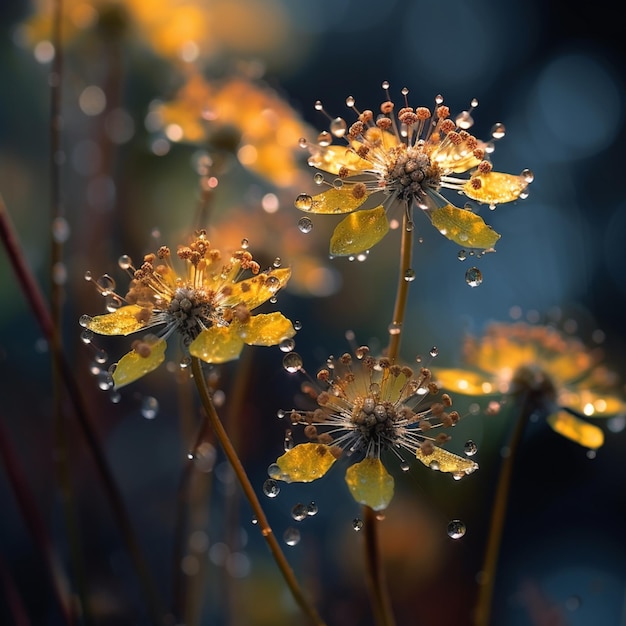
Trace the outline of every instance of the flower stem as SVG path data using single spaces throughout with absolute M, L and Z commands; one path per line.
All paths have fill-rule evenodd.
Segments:
M 192 369 L 194 378 L 206 416 L 212 427 L 253 511 L 262 534 L 296 602 L 313 625 L 324 626 L 325 623 L 302 591 L 288 562 L 268 522 L 263 509 L 234 447 L 218 415 L 210 396 L 199 359 L 192 356 Z
M 517 405 L 520 406 L 520 413 L 509 441 L 506 455 L 503 459 L 496 489 L 488 532 L 487 544 L 483 561 L 478 599 L 474 615 L 474 626 L 488 626 L 490 620 L 494 587 L 499 554 L 508 504 L 508 499 L 516 456 L 520 446 L 526 426 L 533 412 L 532 405 L 527 395 L 518 399 Z

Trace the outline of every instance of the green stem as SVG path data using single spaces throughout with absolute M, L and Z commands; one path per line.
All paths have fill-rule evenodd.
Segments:
M 263 509 L 234 447 L 218 415 L 210 396 L 199 359 L 192 356 L 192 369 L 194 378 L 206 416 L 212 427 L 251 507 L 266 543 L 290 590 L 294 599 L 311 623 L 317 626 L 324 626 L 325 623 L 302 591 L 288 562 L 269 524 Z
M 500 473 L 494 499 L 488 533 L 487 544 L 483 561 L 478 599 L 474 615 L 474 626 L 488 626 L 490 620 L 493 594 L 498 560 L 508 504 L 508 499 L 515 461 L 528 422 L 533 411 L 526 395 L 522 400 L 518 400 L 518 407 L 521 403 L 521 410 L 508 444 L 507 454 L 502 461 Z

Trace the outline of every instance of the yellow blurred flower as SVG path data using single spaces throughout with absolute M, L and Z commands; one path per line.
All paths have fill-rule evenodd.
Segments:
M 296 113 L 274 90 L 260 83 L 238 77 L 209 82 L 199 74 L 193 74 L 172 101 L 156 105 L 154 109 L 167 138 L 174 142 L 186 142 L 208 147 L 210 153 L 225 151 L 235 153 L 240 163 L 249 170 L 279 187 L 291 186 L 302 176 L 303 164 L 298 147 L 299 139 L 309 132 L 309 128 Z
M 314 178 L 316 184 L 327 187 L 326 191 L 313 196 L 303 193 L 296 198 L 295 207 L 308 212 L 326 214 L 350 214 L 337 225 L 330 243 L 330 254 L 342 256 L 358 254 L 378 243 L 389 230 L 388 212 L 397 207 L 406 213 L 411 227 L 415 208 L 421 210 L 444 236 L 466 248 L 491 249 L 500 237 L 471 209 L 455 207 L 439 193 L 443 187 L 465 195 L 469 199 L 495 207 L 499 203 L 510 202 L 527 196 L 526 188 L 534 177 L 528 169 L 517 175 L 494 172 L 488 159 L 494 144 L 481 142 L 468 132 L 473 123 L 471 112 L 479 103 L 473 101 L 470 110 L 462 112 L 453 121 L 441 95 L 436 97 L 434 112 L 423 106 L 415 108 L 408 106 L 407 89 L 403 89 L 404 104 L 394 116 L 395 104 L 389 99 L 388 82 L 383 82 L 388 99 L 381 104 L 378 116 L 371 110 L 358 111 L 353 96 L 346 99 L 347 106 L 354 111 L 357 119 L 349 128 L 343 117 L 331 119 L 329 130 L 319 134 L 316 143 L 306 145 L 310 153 L 309 164 L 327 174 L 317 173 Z M 497 139 L 504 135 L 504 125 L 498 124 L 492 128 L 492 138 Z M 344 139 L 345 145 L 332 144 L 333 138 Z M 322 102 L 316 102 L 316 109 L 323 111 Z M 470 177 L 456 176 L 468 172 Z
M 585 421 L 582 417 L 611 417 L 626 410 L 626 403 L 610 391 L 615 386 L 615 375 L 599 364 L 597 356 L 577 338 L 565 335 L 555 328 L 548 326 L 536 326 L 521 322 L 513 323 L 491 323 L 482 338 L 467 336 L 464 343 L 464 361 L 473 369 L 438 369 L 433 373 L 437 381 L 444 389 L 473 396 L 528 393 L 538 415 L 545 416 L 550 426 L 558 433 L 588 448 L 596 449 L 603 445 L 604 437 L 601 429 Z
M 113 293 L 109 285 L 99 286 L 102 294 L 117 304 L 126 303 L 107 314 L 94 317 L 82 316 L 80 322 L 88 331 L 104 335 L 127 335 L 163 326 L 158 335 L 149 334 L 134 342 L 133 349 L 117 363 L 112 376 L 116 389 L 129 384 L 158 367 L 164 360 L 167 339 L 174 334 L 178 336 L 188 354 L 209 363 L 221 363 L 238 358 L 244 344 L 268 346 L 275 345 L 296 334 L 291 322 L 278 312 L 251 316 L 251 311 L 272 297 L 289 280 L 290 270 L 285 268 L 260 273 L 258 265 L 246 249 L 234 252 L 227 263 L 222 263 L 220 251 L 212 248 L 202 231 L 190 245 L 178 247 L 177 255 L 186 265 L 186 274 L 178 275 L 172 266 L 170 249 L 163 245 L 156 254 L 148 254 L 139 268 L 135 270 L 129 257 L 122 256 L 118 264 L 132 275 L 128 293 L 123 299 Z M 243 271 L 251 271 L 252 277 L 239 281 Z
M 446 442 L 451 438 L 440 430 L 455 425 L 459 418 L 458 412 L 448 410 L 452 403 L 449 395 L 443 394 L 440 400 L 423 409 L 418 408 L 429 394 L 437 394 L 439 389 L 431 380 L 430 370 L 422 367 L 416 375 L 411 368 L 391 364 L 387 358 L 376 359 L 369 355 L 369 349 L 365 345 L 355 350 L 356 368 L 350 354 L 344 354 L 332 368 L 322 369 L 316 377 L 328 387 L 320 393 L 308 390 L 315 396 L 318 408 L 311 411 L 291 411 L 291 423 L 305 425 L 304 432 L 310 441 L 291 448 L 270 467 L 269 474 L 272 479 L 288 482 L 309 482 L 321 478 L 344 452 L 352 462 L 346 472 L 345 479 L 353 498 L 358 502 L 377 510 L 385 509 L 393 498 L 394 480 L 381 460 L 383 456 L 394 456 L 401 461 L 402 470 L 407 471 L 410 467 L 402 451 L 409 452 L 431 469 L 451 473 L 458 479 L 476 470 L 479 466 L 474 462 L 451 453 L 436 445 Z M 284 358 L 290 362 L 295 359 L 292 352 Z

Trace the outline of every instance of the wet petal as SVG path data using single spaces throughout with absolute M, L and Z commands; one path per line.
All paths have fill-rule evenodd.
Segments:
M 330 254 L 336 256 L 346 256 L 362 252 L 370 248 L 380 241 L 388 233 L 389 225 L 383 205 L 373 209 L 358 211 L 349 215 L 338 224 L 333 233 L 330 243 Z
M 296 446 L 277 459 L 276 463 L 281 473 L 272 473 L 270 477 L 287 482 L 311 482 L 324 476 L 337 459 L 331 452 L 329 446 L 317 443 L 304 443 Z
M 469 474 L 478 469 L 478 464 L 466 458 L 459 456 L 436 446 L 431 454 L 425 454 L 419 448 L 416 453 L 416 458 L 431 469 L 447 473 Z
M 357 198 L 352 192 L 354 186 L 350 184 L 346 184 L 340 189 L 331 188 L 319 194 L 312 196 L 310 208 L 301 209 L 309 212 L 319 214 L 338 214 L 349 213 L 355 210 L 363 204 L 368 199 L 368 194 L 362 195 Z
M 315 153 L 309 157 L 308 161 L 309 165 L 332 174 L 337 175 L 342 168 L 346 168 L 350 172 L 355 174 L 371 168 L 371 164 L 358 156 L 355 151 L 345 146 L 331 145 L 331 146 L 315 149 Z
M 433 376 L 439 386 L 445 390 L 472 396 L 492 394 L 497 391 L 493 384 L 486 379 L 485 376 L 471 371 L 460 369 L 444 369 L 433 370 Z
M 596 426 L 586 422 L 565 411 L 562 410 L 548 417 L 547 421 L 554 431 L 563 436 L 585 447 L 592 449 L 596 449 L 602 446 L 604 442 L 604 434 L 602 430 Z
M 248 279 L 229 284 L 226 291 L 227 295 L 220 295 L 218 303 L 222 306 L 234 306 L 241 303 L 245 304 L 249 310 L 252 310 L 268 300 L 280 289 L 285 286 L 289 279 L 291 274 L 291 268 L 281 268 L 267 272 L 259 274 Z
M 480 164 L 481 160 L 476 157 L 474 153 L 474 149 L 470 149 L 465 141 L 457 145 L 447 141 L 442 148 L 435 149 L 431 155 L 431 160 L 437 164 L 441 170 L 447 173 L 464 173 L 476 167 Z
M 142 343 L 150 345 L 150 353 L 146 356 L 141 355 L 133 350 L 120 359 L 112 376 L 116 390 L 135 381 L 155 369 L 165 360 L 166 340 L 156 338 L 153 342 L 145 338 Z
M 623 400 L 616 396 L 593 392 L 584 388 L 584 381 L 579 384 L 582 389 L 562 390 L 559 395 L 559 401 L 561 405 L 570 407 L 590 418 L 605 418 L 614 416 L 626 410 L 626 407 Z
M 519 198 L 520 194 L 525 190 L 528 185 L 527 180 L 522 176 L 496 172 L 491 172 L 484 174 L 476 174 L 463 186 L 463 193 L 476 201 L 492 205 L 513 201 Z M 475 178 L 481 181 L 481 185 L 477 190 L 473 187 L 472 182 Z
M 464 247 L 471 248 L 485 249 L 493 247 L 500 237 L 480 216 L 468 210 L 458 208 L 449 204 L 443 207 L 427 212 L 434 226 L 447 238 Z
M 394 493 L 394 478 L 387 472 L 380 459 L 366 458 L 361 462 L 351 465 L 346 472 L 345 479 L 353 498 L 359 503 L 368 506 L 374 510 L 383 510 L 389 505 Z
M 189 353 L 193 356 L 198 358 L 208 363 L 221 363 L 236 359 L 238 358 L 244 345 L 243 341 L 237 332 L 232 332 L 231 327 L 222 327 L 214 326 L 206 330 L 202 331 L 196 339 L 189 345 Z
M 138 316 L 145 310 L 137 305 L 128 305 L 120 308 L 111 313 L 94 317 L 90 321 L 86 328 L 96 333 L 104 335 L 127 335 L 141 330 L 146 327 L 146 323 L 138 320 Z
M 279 344 L 284 339 L 295 336 L 295 330 L 290 320 L 286 318 L 279 312 L 274 312 L 269 314 L 261 314 L 251 317 L 247 323 L 243 324 L 239 324 L 236 331 L 246 344 L 262 346 L 271 346 Z

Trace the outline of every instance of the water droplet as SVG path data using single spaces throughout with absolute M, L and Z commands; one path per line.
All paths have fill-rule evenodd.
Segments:
M 460 260 L 458 261 L 462 261 L 466 260 L 467 256 L 466 250 L 463 249 L 458 252 L 457 257 Z
M 283 409 L 279 409 L 277 412 L 277 415 L 278 419 L 282 419 L 284 418 L 286 413 L 285 412 Z
M 465 280 L 468 285 L 473 288 L 478 286 L 482 283 L 483 279 L 482 273 L 478 268 L 473 266 L 466 271 L 465 276 Z
M 355 518 L 352 523 L 352 526 L 355 532 L 357 532 L 361 531 L 364 525 L 363 521 L 359 518 Z
M 389 89 L 390 85 L 389 81 L 385 80 L 384 82 L 383 80 L 381 87 L 385 90 Z
M 505 136 L 506 129 L 505 128 L 504 124 L 500 123 L 495 123 L 497 124 L 494 124 L 491 130 L 491 136 L 495 139 L 500 139 Z
M 289 546 L 294 546 L 298 544 L 301 538 L 300 531 L 297 529 L 290 527 L 285 530 L 283 535 L 283 539 L 285 543 Z
M 410 465 L 408 462 L 404 461 L 403 461 L 400 466 L 401 470 L 404 472 L 405 472 L 409 471 L 410 467 Z
M 130 256 L 128 255 L 121 255 L 118 260 L 118 264 L 121 269 L 125 270 L 129 269 L 132 265 L 132 260 Z
M 87 328 L 91 322 L 93 318 L 91 316 L 84 314 L 86 315 L 82 315 L 79 319 L 79 325 L 84 328 Z
M 524 169 L 521 173 L 521 175 L 524 179 L 526 183 L 532 183 L 534 179 L 534 173 L 529 169 Z
M 86 280 L 88 282 L 92 280 L 92 274 L 88 269 L 84 274 L 84 280 Z
M 301 138 L 300 137 L 298 143 L 300 147 L 301 148 L 307 148 L 308 144 L 306 138 Z
M 246 249 L 249 247 L 249 241 L 247 238 L 243 238 L 241 241 L 241 248 L 245 250 Z
M 335 178 L 333 181 L 333 188 L 337 190 L 339 190 L 343 188 L 343 180 L 340 178 Z
M 303 363 L 301 356 L 295 352 L 290 352 L 283 357 L 283 366 L 286 371 L 290 373 L 294 373 L 302 369 Z
M 254 525 L 258 525 L 258 519 L 254 515 L 251 519 L 251 523 Z
M 313 199 L 310 195 L 302 193 L 297 196 L 294 203 L 297 208 L 304 211 L 310 211 L 312 207 Z
M 70 233 L 70 229 L 69 224 L 65 218 L 61 217 L 54 218 L 52 225 L 52 233 L 55 243 L 65 243 L 69 239 Z
M 291 338 L 285 338 L 279 343 L 279 347 L 281 351 L 286 352 L 292 352 L 295 346 L 295 341 Z
M 107 312 L 111 313 L 117 310 L 123 305 L 123 301 L 121 297 L 116 294 L 112 294 L 107 297 L 105 307 Z
M 286 452 L 293 449 L 294 445 L 294 441 L 291 430 L 287 429 L 285 433 L 285 435 L 283 445 L 284 449 Z
M 105 364 L 108 359 L 108 355 L 106 351 L 102 349 L 97 349 L 94 359 L 98 364 Z
M 478 448 L 475 442 L 471 440 L 468 440 L 464 445 L 464 453 L 468 456 L 472 456 L 476 454 L 478 450 Z
M 141 409 L 141 413 L 144 418 L 149 419 L 154 419 L 158 412 L 159 408 L 159 404 L 157 399 L 151 396 L 146 396 L 142 402 Z
M 319 100 L 317 100 L 314 105 L 315 110 L 321 111 L 323 109 L 323 105 L 321 101 Z
M 267 471 L 268 475 L 271 479 L 280 480 L 283 475 L 282 471 L 277 463 L 273 463 L 268 467 Z
M 440 465 L 438 461 L 434 460 L 429 463 L 429 468 L 434 471 L 439 471 L 440 469 Z
M 406 225 L 406 232 L 412 232 L 414 229 L 414 222 L 412 221 L 408 221 Z
M 439 353 L 439 351 L 437 347 L 435 346 L 433 346 L 430 351 L 429 353 L 431 357 L 437 357 Z
M 307 516 L 311 517 L 317 515 L 319 509 L 317 505 L 314 501 L 311 501 L 308 506 L 307 504 L 306 510 Z
M 121 400 L 121 395 L 120 393 L 116 391 L 112 391 L 109 396 L 110 401 L 115 404 L 119 403 Z
M 472 108 L 477 108 L 477 107 L 479 103 L 477 99 L 475 98 L 473 98 L 470 104 Z
M 351 109 L 355 104 L 355 100 L 353 96 L 348 96 L 346 99 L 346 106 L 350 107 Z
M 107 296 L 112 294 L 114 290 L 116 285 L 115 280 L 106 273 L 97 279 L 96 283 L 98 286 L 102 296 Z
M 344 136 L 347 129 L 347 125 L 344 119 L 340 117 L 337 117 L 331 121 L 330 126 L 330 131 L 334 137 L 340 138 Z
M 466 532 L 466 527 L 464 523 L 460 520 L 453 520 L 448 523 L 447 532 L 448 536 L 454 539 L 458 539 L 464 536 Z
M 297 320 L 293 322 L 294 329 L 298 331 L 302 329 L 302 322 Z
M 324 183 L 324 178 L 323 174 L 319 173 L 316 173 L 313 178 L 314 182 L 316 185 L 320 185 Z
M 292 507 L 291 514 L 292 518 L 296 521 L 300 521 L 304 520 L 307 516 L 307 506 L 301 503 L 298 503 Z
M 332 142 L 332 135 L 327 131 L 323 131 L 318 135 L 317 142 L 319 146 L 325 147 L 329 146 Z
M 272 264 L 274 268 L 280 268 L 282 263 L 282 261 L 280 257 L 276 257 Z
M 404 280 L 407 282 L 411 282 L 415 280 L 416 274 L 414 270 L 412 269 L 407 269 L 404 274 Z
M 212 471 L 214 467 L 216 459 L 216 451 L 214 446 L 208 442 L 201 442 L 196 448 L 193 455 L 191 457 L 197 470 L 204 473 L 208 473 Z
M 442 104 L 444 100 L 443 96 L 440 94 L 438 94 L 435 98 L 435 103 L 438 105 Z
M 113 388 L 114 382 L 110 373 L 108 372 L 101 372 L 97 378 L 97 382 L 99 389 L 104 390 L 102 391 L 107 391 Z
M 272 498 L 277 497 L 280 492 L 280 486 L 277 481 L 269 477 L 263 484 L 263 492 L 267 497 Z
M 280 287 L 280 281 L 277 276 L 272 275 L 268 275 L 265 284 L 268 289 L 271 293 L 275 293 Z
M 471 128 L 474 122 L 473 118 L 468 111 L 463 111 L 456 117 L 455 122 L 458 127 L 464 130 Z
M 591 460 L 596 458 L 597 454 L 596 450 L 591 450 L 591 449 L 586 452 L 586 457 Z
M 81 341 L 85 344 L 90 344 L 93 338 L 94 333 L 90 330 L 87 329 L 82 332 L 80 336 Z
M 313 223 L 311 219 L 307 217 L 301 217 L 298 222 L 298 227 L 301 232 L 307 234 L 311 232 L 313 228 Z
M 401 324 L 400 324 L 396 322 L 392 322 L 388 327 L 388 331 L 390 335 L 397 335 L 401 333 Z

